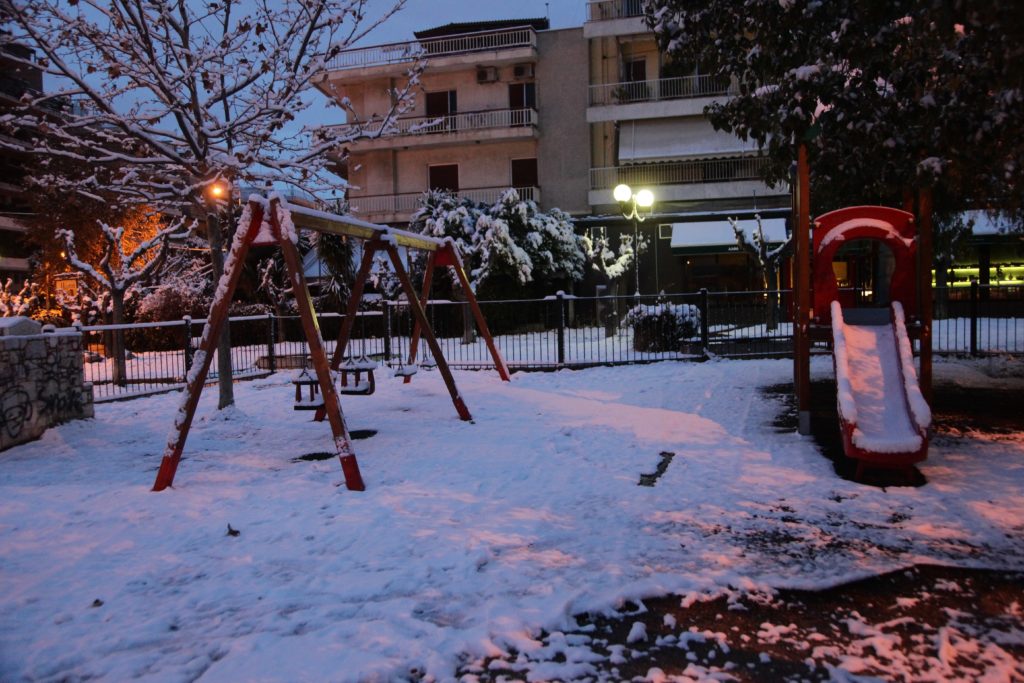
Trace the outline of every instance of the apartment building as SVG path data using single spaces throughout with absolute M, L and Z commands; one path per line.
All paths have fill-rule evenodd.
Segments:
M 651 247 L 640 257 L 641 293 L 689 290 L 704 287 L 711 289 L 743 289 L 759 286 L 747 255 L 740 252 L 727 217 L 738 217 L 745 230 L 754 226 L 754 214 L 761 216 L 763 228 L 770 240 L 784 241 L 790 197 L 789 187 L 770 188 L 759 180 L 760 162 L 756 143 L 746 142 L 731 134 L 715 130 L 702 114 L 708 104 L 730 95 L 731 82 L 703 74 L 696 65 L 674 63 L 658 50 L 654 36 L 644 21 L 641 0 L 591 0 L 582 33 L 588 42 L 590 70 L 586 119 L 590 129 L 590 160 L 588 200 L 592 215 L 578 224 L 632 233 L 634 224 L 622 218 L 612 190 L 623 182 L 635 191 L 645 187 L 655 195 L 654 213 L 639 226 Z
M 511 186 L 546 209 L 555 206 L 578 214 L 586 214 L 587 132 L 585 121 L 587 51 L 581 28 L 549 31 L 546 18 L 451 24 L 415 33 L 415 41 L 344 51 L 330 63 L 322 89 L 328 96 L 348 99 L 370 136 L 356 141 L 348 148 L 347 178 L 352 187 L 347 195 L 352 213 L 369 221 L 401 225 L 408 221 L 426 189 L 447 189 L 478 201 L 493 202 Z M 413 108 L 384 130 L 381 119 L 393 106 L 393 93 L 407 84 L 407 71 L 420 59 L 427 60 Z
M 748 229 L 757 213 L 771 239 L 785 239 L 790 189 L 770 188 L 760 181 L 757 146 L 713 129 L 702 114 L 706 104 L 729 95 L 731 84 L 700 73 L 693 65 L 675 64 L 661 54 L 642 17 L 641 0 L 600 0 L 588 2 L 584 26 L 550 31 L 546 18 L 449 24 L 415 33 L 414 41 L 346 50 L 330 63 L 321 89 L 329 98 L 347 98 L 369 135 L 350 144 L 344 173 L 352 187 L 347 195 L 352 213 L 370 221 L 399 225 L 407 223 L 427 188 L 449 189 L 478 201 L 494 201 L 510 186 L 545 209 L 557 207 L 575 216 L 579 230 L 603 230 L 612 234 L 642 231 L 650 246 L 641 256 L 638 270 L 640 292 L 744 288 L 759 284 L 748 257 L 739 251 L 727 217 L 739 217 Z M 640 224 L 624 217 L 612 190 L 621 183 L 654 192 L 653 213 Z M 393 92 L 407 84 L 407 72 L 419 59 L 427 62 L 413 108 L 384 129 L 382 118 L 394 105 Z

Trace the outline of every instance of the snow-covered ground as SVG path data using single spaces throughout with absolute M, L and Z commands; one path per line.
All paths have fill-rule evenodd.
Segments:
M 460 657 L 537 649 L 539 629 L 569 628 L 574 612 L 612 610 L 626 598 L 765 587 L 820 587 L 921 561 L 1017 569 L 1024 567 L 1024 437 L 973 435 L 937 438 L 921 470 L 930 483 L 920 488 L 873 488 L 841 480 L 811 439 L 773 428 L 782 400 L 757 388 L 792 381 L 790 360 L 675 363 L 516 375 L 505 385 L 491 372 L 456 372 L 457 382 L 476 421 L 459 422 L 437 372 L 420 372 L 410 385 L 382 377 L 375 395 L 344 400 L 350 429 L 377 429 L 374 437 L 354 442 L 368 491 L 347 492 L 336 460 L 294 461 L 304 454 L 330 450 L 329 428 L 292 409 L 288 373 L 236 385 L 237 407 L 217 414 L 213 388 L 204 395 L 173 490 L 149 492 L 179 397 L 174 393 L 98 406 L 96 418 L 51 429 L 40 440 L 0 453 L 0 681 L 38 680 L 360 681 L 453 676 Z M 967 385 L 984 379 L 975 367 L 938 362 L 936 376 Z M 637 486 L 641 474 L 655 473 L 664 451 L 676 454 L 654 487 Z M 815 358 L 815 374 L 829 375 L 831 358 Z M 547 663 L 544 676 L 558 676 L 557 663 Z

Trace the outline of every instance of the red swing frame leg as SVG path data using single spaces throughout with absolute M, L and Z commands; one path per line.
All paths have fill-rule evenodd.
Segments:
M 172 434 L 166 446 L 152 490 L 161 491 L 173 485 L 174 479 L 221 332 L 228 317 L 228 309 L 242 271 L 244 259 L 258 232 L 263 219 L 264 207 L 258 202 L 252 202 L 249 206 L 251 219 L 249 225 L 239 226 L 232 245 L 227 265 L 218 285 L 203 332 L 199 348 L 194 358 L 198 360 L 198 366 L 193 366 L 189 373 Z

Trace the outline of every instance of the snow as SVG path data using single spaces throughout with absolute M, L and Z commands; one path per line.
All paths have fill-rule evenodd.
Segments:
M 569 650 L 568 637 L 552 638 L 580 611 L 610 612 L 623 602 L 671 592 L 713 595 L 736 588 L 819 587 L 919 562 L 1019 568 L 1019 526 L 1024 518 L 1024 445 L 1019 436 L 975 436 L 936 443 L 923 469 L 926 487 L 877 489 L 841 480 L 810 439 L 771 428 L 784 404 L 757 388 L 792 381 L 790 360 L 658 364 L 517 375 L 504 384 L 493 371 L 454 373 L 475 414 L 473 424 L 456 418 L 439 372 L 421 372 L 410 385 L 382 380 L 375 395 L 342 401 L 350 429 L 377 429 L 374 437 L 353 442 L 368 489 L 360 493 L 345 491 L 337 460 L 292 462 L 299 455 L 333 450 L 329 428 L 290 408 L 294 392 L 287 373 L 236 385 L 237 406 L 217 413 L 215 390 L 204 393 L 173 489 L 149 492 L 179 397 L 166 395 L 97 406 L 95 419 L 64 424 L 0 458 L 0 680 L 390 680 L 425 677 L 452 681 L 458 658 L 532 647 Z M 517 678 L 549 681 L 583 669 L 580 659 L 524 665 Z M 677 455 L 654 487 L 636 486 L 641 473 L 653 471 L 663 450 Z M 785 551 L 759 541 L 778 529 L 793 536 Z M 830 376 L 828 358 L 812 359 L 812 374 Z M 892 513 L 912 509 L 912 519 L 894 525 Z M 793 512 L 772 512 L 782 498 Z
M 901 453 L 918 451 L 922 444 L 922 437 L 909 412 L 896 334 L 891 324 L 873 325 L 852 325 L 844 322 L 837 302 L 833 302 L 833 315 L 839 313 L 838 321 L 833 317 L 833 332 L 835 343 L 837 383 L 840 409 L 845 419 L 854 425 L 852 441 L 858 448 L 877 453 Z M 907 376 L 906 384 L 916 386 L 913 376 Z
M 904 309 L 899 301 L 892 303 L 893 318 L 900 368 L 903 379 L 905 393 L 909 408 L 915 424 L 921 430 L 927 430 L 931 423 L 931 410 L 920 389 L 913 357 L 912 345 L 906 329 Z

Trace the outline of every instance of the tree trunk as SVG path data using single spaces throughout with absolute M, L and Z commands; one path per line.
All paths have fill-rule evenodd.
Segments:
M 765 266 L 765 280 L 766 290 L 769 290 L 769 314 L 767 324 L 767 330 L 777 330 L 780 317 L 780 307 L 778 286 L 777 279 L 777 270 L 774 264 Z
M 112 330 L 111 345 L 112 369 L 112 380 L 116 386 L 125 386 L 127 379 L 124 337 L 124 331 L 120 329 Z M 120 325 L 124 323 L 124 302 L 125 294 L 123 290 L 111 289 L 112 321 L 113 325 Z
M 230 322 L 224 325 L 217 347 L 217 358 L 219 397 L 218 408 L 222 409 L 234 403 L 233 394 L 230 331 Z M 207 235 L 210 246 L 211 262 L 215 286 L 215 292 L 223 274 L 224 268 L 223 246 L 218 216 L 214 213 L 209 213 L 207 217 Z

